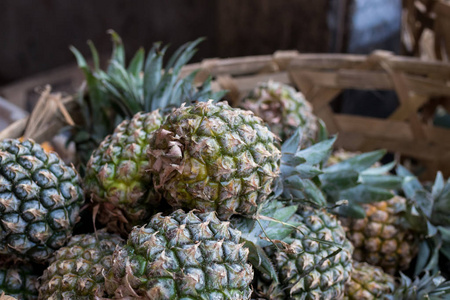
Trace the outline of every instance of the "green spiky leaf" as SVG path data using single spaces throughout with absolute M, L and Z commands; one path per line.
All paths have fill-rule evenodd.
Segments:
M 361 172 L 371 167 L 377 162 L 385 155 L 386 151 L 384 150 L 379 150 L 357 155 L 353 157 L 325 168 L 325 172 L 331 172 L 336 171 L 342 169 L 350 169 L 359 172 Z

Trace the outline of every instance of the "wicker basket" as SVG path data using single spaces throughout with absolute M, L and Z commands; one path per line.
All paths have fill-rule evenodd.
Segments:
M 295 51 L 280 51 L 273 55 L 244 57 L 225 59 L 208 59 L 196 64 L 187 65 L 182 72 L 183 76 L 197 69 L 201 70 L 198 74 L 196 80 L 201 81 L 211 74 L 214 78 L 213 87 L 229 89 L 228 100 L 236 104 L 259 82 L 271 79 L 293 85 L 302 91 L 314 107 L 315 113 L 324 120 L 331 133 L 339 133 L 336 146 L 351 150 L 365 151 L 384 148 L 401 156 L 414 158 L 426 166 L 429 177 L 433 176 L 437 170 L 442 170 L 446 175 L 450 175 L 450 129 L 435 127 L 426 116 L 427 111 L 433 111 L 437 104 L 444 105 L 450 112 L 450 103 L 446 97 L 450 97 L 450 64 L 420 61 L 419 59 L 395 56 L 387 52 L 375 52 L 368 56 L 361 55 L 301 54 Z M 35 109 L 29 118 L 14 123 L 0 133 L 0 138 L 10 137 L 15 138 L 22 136 L 31 137 L 40 142 L 51 139 L 61 127 L 75 122 L 71 119 L 77 106 L 73 97 L 64 97 L 60 94 L 52 94 L 49 89 L 45 89 Z M 378 90 L 392 90 L 397 93 L 400 103 L 398 109 L 386 119 L 381 119 L 334 113 L 329 103 L 345 89 Z
M 409 54 L 430 59 L 435 59 L 447 61 L 450 59 L 450 1 L 446 0 L 403 0 L 404 11 L 402 40 L 404 50 Z

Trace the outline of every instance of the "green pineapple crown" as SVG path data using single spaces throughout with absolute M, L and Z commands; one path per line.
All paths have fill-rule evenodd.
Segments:
M 361 204 L 390 199 L 394 196 L 391 190 L 400 188 L 402 180 L 399 176 L 387 174 L 395 166 L 394 162 L 378 167 L 373 167 L 385 154 L 386 150 L 379 150 L 361 154 L 325 168 L 324 164 L 330 155 L 336 138 L 324 139 L 327 133 L 322 134 L 321 141 L 305 149 L 300 148 L 302 136 L 299 129 L 281 146 L 282 157 L 281 162 L 281 175 L 275 193 L 275 197 L 296 204 L 313 206 L 317 208 L 331 208 L 336 207 L 335 212 L 341 215 L 356 218 L 365 218 L 365 212 Z
M 395 162 L 377 166 L 382 157 L 386 154 L 386 150 L 377 150 L 371 152 L 363 153 L 334 164 L 323 169 L 323 174 L 319 176 L 321 183 L 321 188 L 327 196 L 328 202 L 339 204 L 339 201 L 346 200 L 347 205 L 337 205 L 335 212 L 341 216 L 355 218 L 365 218 L 365 211 L 361 204 L 383 201 L 394 197 L 393 190 L 398 190 L 401 186 L 402 178 L 388 173 L 395 167 Z
M 397 174 L 403 178 L 402 189 L 409 202 L 408 209 L 406 216 L 408 223 L 412 230 L 427 237 L 421 243 L 416 266 L 415 273 L 418 274 L 424 270 L 430 271 L 434 273 L 439 269 L 438 265 L 441 256 L 450 261 L 450 179 L 445 181 L 441 172 L 438 172 L 431 190 L 426 189 L 412 173 L 402 166 L 397 166 Z
M 75 128 L 75 133 L 72 138 L 77 146 L 77 153 L 82 153 L 81 162 L 85 164 L 94 148 L 103 140 L 105 136 L 112 133 L 114 129 L 123 119 L 130 118 L 138 112 L 150 112 L 158 109 L 164 111 L 172 107 L 178 107 L 184 102 L 217 100 L 223 97 L 226 91 L 213 92 L 211 88 L 211 78 L 209 78 L 199 86 L 195 86 L 194 79 L 198 71 L 193 72 L 184 78 L 179 78 L 182 67 L 188 63 L 197 51 L 196 46 L 204 39 L 202 38 L 186 43 L 177 49 L 164 66 L 163 61 L 168 46 L 161 47 L 161 43 L 155 43 L 146 57 L 142 48 L 137 51 L 127 66 L 125 60 L 125 50 L 120 36 L 115 32 L 110 30 L 113 44 L 112 55 L 106 70 L 101 70 L 99 55 L 93 43 L 88 41 L 92 56 L 93 64 L 92 69 L 87 63 L 82 54 L 74 47 L 70 48 L 77 60 L 78 65 L 85 75 L 87 90 L 86 98 L 83 90 L 80 94 L 79 102 L 84 118 L 84 125 Z
M 392 295 L 386 295 L 386 298 L 390 300 L 423 300 L 427 299 L 434 300 L 442 300 L 450 298 L 450 281 L 447 281 L 444 277 L 437 273 L 431 276 L 429 272 L 426 272 L 423 276 L 417 277 L 413 280 L 405 275 L 401 273 L 401 280 L 400 284 Z

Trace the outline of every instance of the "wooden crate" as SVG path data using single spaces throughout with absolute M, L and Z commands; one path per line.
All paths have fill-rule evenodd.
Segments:
M 325 121 L 330 132 L 338 134 L 337 146 L 350 150 L 358 150 L 365 151 L 383 148 L 403 156 L 414 158 L 427 166 L 428 175 L 434 174 L 439 169 L 450 175 L 450 129 L 435 127 L 427 117 L 427 110 L 433 109 L 436 104 L 445 105 L 450 112 L 450 104 L 444 97 L 450 96 L 450 64 L 434 62 L 425 62 L 415 58 L 396 56 L 388 52 L 379 51 L 367 56 L 363 55 L 328 54 L 301 54 L 295 51 L 281 51 L 271 55 L 243 57 L 224 59 L 208 59 L 196 64 L 187 65 L 183 70 L 182 76 L 200 68 L 197 80 L 202 81 L 210 75 L 214 76 L 213 87 L 228 89 L 227 99 L 236 104 L 259 82 L 266 81 L 270 79 L 294 85 L 303 92 L 314 108 L 315 113 Z M 35 118 L 40 122 L 23 120 L 12 125 L 0 134 L 0 138 L 9 137 L 18 137 L 24 134 L 40 141 L 51 138 L 66 122 L 74 122 L 68 115 L 77 107 L 73 98 L 47 93 L 43 94 L 40 101 L 41 112 L 32 114 L 30 118 Z M 335 113 L 329 105 L 333 99 L 346 89 L 375 90 L 394 90 L 399 98 L 400 106 L 386 119 L 382 119 Z M 64 112 L 64 107 L 69 113 Z

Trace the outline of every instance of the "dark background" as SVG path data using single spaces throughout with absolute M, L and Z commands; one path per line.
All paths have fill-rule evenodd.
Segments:
M 141 46 L 148 50 L 155 41 L 170 43 L 172 51 L 183 43 L 201 36 L 208 37 L 200 46 L 194 61 L 210 57 L 225 57 L 266 54 L 285 49 L 296 49 L 302 52 L 342 52 L 367 53 L 374 49 L 385 49 L 398 51 L 400 43 L 401 0 L 395 0 L 260 0 L 175 0 L 167 1 L 145 0 L 80 0 L 76 1 L 62 0 L 0 0 L 0 86 L 74 62 L 74 58 L 68 47 L 73 45 L 88 55 L 87 39 L 93 40 L 100 52 L 106 55 L 111 49 L 110 36 L 105 32 L 112 28 L 122 36 L 129 56 Z

